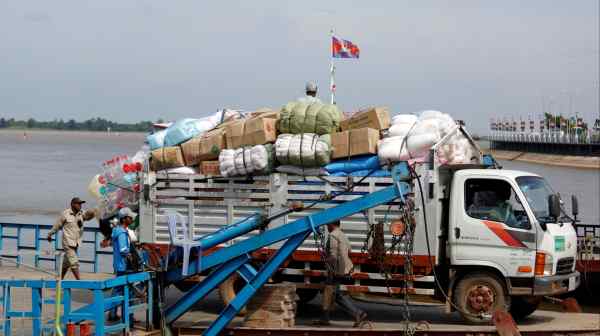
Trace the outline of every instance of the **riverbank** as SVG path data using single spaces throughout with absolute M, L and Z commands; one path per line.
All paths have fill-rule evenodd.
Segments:
M 587 169 L 596 169 L 600 170 L 600 157 L 568 156 L 537 153 L 531 153 L 516 151 L 512 151 L 490 150 L 489 152 L 493 155 L 495 159 L 500 160 L 515 161 L 547 165 L 565 167 Z

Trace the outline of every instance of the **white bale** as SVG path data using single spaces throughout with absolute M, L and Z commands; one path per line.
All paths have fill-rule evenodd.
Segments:
M 418 118 L 416 115 L 410 114 L 401 114 L 394 116 L 392 119 L 392 124 L 409 124 L 411 125 L 417 122 Z

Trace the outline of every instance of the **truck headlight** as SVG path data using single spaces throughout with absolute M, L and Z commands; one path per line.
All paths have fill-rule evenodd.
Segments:
M 549 276 L 553 274 L 553 255 L 543 252 L 536 252 L 535 265 L 535 276 Z

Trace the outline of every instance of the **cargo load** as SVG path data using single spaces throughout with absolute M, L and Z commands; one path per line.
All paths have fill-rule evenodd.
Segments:
M 220 176 L 220 164 L 218 160 L 213 160 L 215 161 L 205 161 L 201 162 L 200 167 L 200 173 L 206 176 Z
M 147 144 L 148 143 L 151 150 L 156 150 L 154 149 L 162 148 L 164 145 L 165 138 L 167 131 L 165 130 L 161 130 L 150 134 L 146 137 Z
M 150 169 L 155 171 L 167 169 L 172 168 L 182 167 L 186 165 L 184 159 L 182 152 L 180 147 L 174 146 L 169 147 L 165 147 L 158 149 L 152 151 L 150 155 Z
M 279 114 L 276 112 L 271 113 L 264 113 L 250 119 L 244 119 L 232 122 L 224 126 L 227 142 L 227 149 L 233 149 L 245 146 L 261 145 L 275 142 L 277 135 L 276 125 Z
M 178 145 L 185 142 L 190 139 L 213 129 L 222 122 L 239 118 L 239 112 L 234 110 L 224 109 L 210 116 L 199 119 L 190 118 L 186 118 L 178 120 L 169 126 L 166 130 L 162 130 L 149 135 L 148 135 L 146 139 L 150 146 L 150 150 L 154 150 L 165 146 L 169 147 Z
M 380 139 L 380 134 L 378 130 L 370 128 L 362 128 L 358 129 L 352 129 L 345 131 L 333 133 L 331 136 L 332 154 L 332 159 L 368 154 L 377 154 L 377 146 Z
M 228 149 L 222 150 L 219 156 L 219 164 L 220 174 L 225 177 L 255 174 L 267 174 L 273 170 L 274 163 L 275 159 L 274 154 L 274 149 L 272 144 L 267 144 L 265 145 L 258 145 L 251 147 L 244 147 L 236 149 Z
M 318 135 L 329 134 L 335 132 L 339 129 L 342 118 L 342 113 L 336 105 L 328 104 L 324 104 L 320 102 L 308 103 L 296 101 L 291 101 L 282 108 L 277 126 L 279 132 L 285 134 L 290 134 L 313 133 Z
M 388 129 L 390 126 L 390 113 L 386 107 L 374 107 L 355 113 L 348 118 L 341 121 L 341 130 L 344 131 L 352 129 L 369 128 L 380 130 Z
M 224 129 L 220 128 L 205 133 L 199 136 L 193 138 L 182 144 L 181 146 L 184 158 L 187 165 L 196 165 L 203 161 L 205 161 L 217 159 L 221 150 L 226 148 L 226 138 Z
M 310 133 L 304 133 L 302 134 L 282 134 L 278 136 L 275 146 L 276 157 L 278 162 L 283 165 L 291 165 L 301 167 L 318 167 L 323 166 L 330 162 L 331 156 L 331 137 L 329 134 L 321 135 Z
M 455 121 L 447 114 L 437 111 L 424 111 L 420 113 L 418 118 L 413 115 L 399 115 L 394 117 L 392 126 L 389 131 L 389 137 L 382 139 L 379 143 L 378 155 L 382 162 L 393 162 L 409 160 L 422 161 L 426 159 L 432 146 L 437 143 L 457 127 Z M 465 136 L 459 133 L 454 133 L 437 153 L 436 159 L 441 163 L 450 163 L 455 164 L 470 163 L 473 155 L 472 148 Z

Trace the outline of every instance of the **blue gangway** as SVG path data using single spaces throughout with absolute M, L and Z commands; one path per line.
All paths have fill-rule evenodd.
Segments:
M 58 326 L 65 335 L 66 323 L 92 322 L 95 335 L 104 335 L 108 333 L 130 330 L 130 313 L 140 310 L 145 312 L 146 329 L 151 329 L 153 322 L 155 272 L 141 272 L 103 279 L 87 280 L 65 280 L 58 282 L 55 275 L 60 271 L 60 260 L 55 253 L 45 255 L 43 248 L 47 247 L 58 252 L 62 251 L 60 231 L 52 243 L 47 243 L 46 236 L 52 225 L 37 224 L 0 223 L 0 251 L 2 251 L 0 263 L 4 265 L 9 264 L 17 268 L 27 268 L 37 270 L 43 274 L 35 279 L 27 278 L 20 279 L 13 274 L 0 274 L 0 335 L 11 336 L 16 329 L 15 321 L 25 319 L 31 321 L 31 335 L 54 334 L 57 327 L 55 321 L 42 314 L 44 310 L 57 304 L 55 297 L 58 285 L 61 298 L 59 304 L 62 313 Z M 98 228 L 84 226 L 84 235 L 83 244 L 80 250 L 87 250 L 88 257 L 80 257 L 80 263 L 87 266 L 92 273 L 98 273 L 100 269 L 99 257 L 103 255 L 112 255 L 112 250 L 99 248 L 101 234 Z M 73 291 L 82 291 L 90 293 L 93 302 L 76 307 L 73 298 Z M 119 306 L 122 312 L 119 320 L 111 324 L 106 321 L 107 311 Z M 131 286 L 143 286 L 147 295 L 142 298 L 135 298 Z M 18 298 L 27 300 L 27 309 L 23 309 L 23 305 L 16 301 L 18 291 Z M 54 272 L 43 270 L 44 262 L 50 265 Z M 49 290 L 54 291 L 54 295 L 48 298 L 44 293 Z M 27 264 L 27 255 L 31 256 L 32 264 Z

